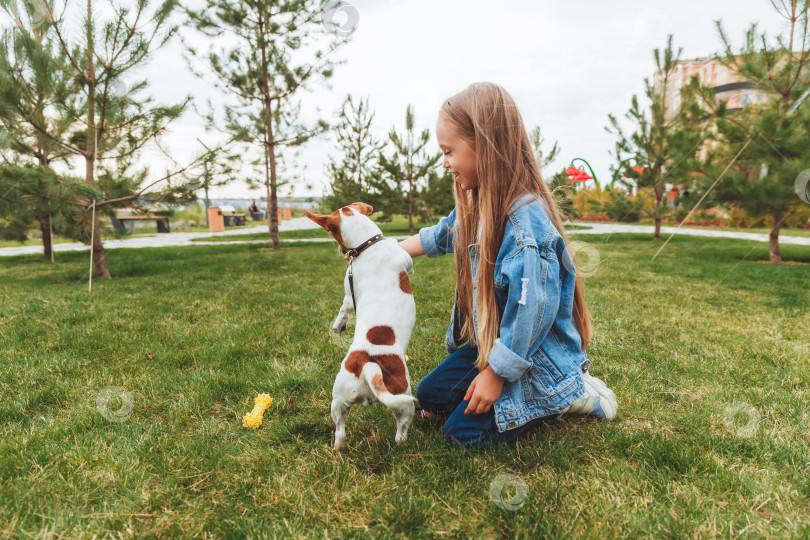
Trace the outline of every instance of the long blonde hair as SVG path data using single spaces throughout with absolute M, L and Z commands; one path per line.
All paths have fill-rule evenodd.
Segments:
M 439 115 L 457 135 L 474 148 L 479 186 L 465 192 L 457 182 L 454 186 L 458 231 L 454 241 L 458 302 L 465 318 L 461 329 L 462 339 L 478 347 L 477 368 L 482 371 L 488 365 L 487 357 L 499 335 L 501 316 L 494 290 L 494 267 L 502 242 L 510 208 L 522 195 L 535 194 L 541 197 L 550 219 L 564 240 L 569 252 L 573 253 L 566 235 L 557 202 L 541 175 L 537 160 L 516 104 L 507 91 L 494 83 L 476 83 L 446 100 L 440 110 Z M 585 301 L 582 281 L 578 273 L 575 282 L 573 317 L 582 339 L 582 351 L 586 349 L 593 333 L 589 311 Z M 479 223 L 481 230 L 479 243 L 480 263 L 476 276 L 471 276 L 468 246 L 477 242 Z M 480 333 L 476 336 L 472 314 L 472 279 L 477 279 L 477 317 Z

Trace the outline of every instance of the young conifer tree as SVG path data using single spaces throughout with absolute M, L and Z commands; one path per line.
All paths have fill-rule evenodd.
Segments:
M 393 126 L 389 134 L 389 140 L 393 147 L 393 153 L 387 156 L 382 151 L 378 158 L 380 166 L 379 173 L 372 183 L 372 188 L 379 192 L 385 215 L 403 214 L 408 216 L 409 228 L 410 233 L 415 232 L 413 215 L 424 213 L 419 195 L 425 188 L 431 175 L 438 167 L 442 156 L 441 152 L 431 153 L 425 148 L 430 140 L 430 130 L 425 128 L 418 136 L 415 132 L 414 112 L 412 106 L 408 105 L 406 111 L 405 134 L 400 136 Z
M 371 183 L 378 165 L 377 158 L 385 143 L 373 135 L 372 127 L 374 116 L 367 99 L 361 99 L 356 102 L 350 94 L 342 106 L 339 122 L 335 125 L 334 130 L 340 157 L 330 156 L 327 166 L 327 174 L 330 179 L 329 193 L 322 202 L 325 209 L 334 209 L 358 201 L 365 202 L 374 206 L 377 202 L 371 188 Z
M 146 80 L 137 80 L 135 72 L 175 34 L 177 27 L 170 22 L 170 17 L 178 4 L 178 0 L 164 0 L 153 8 L 149 0 L 139 0 L 134 4 L 104 2 L 105 11 L 98 0 L 86 0 L 82 3 L 50 1 L 40 6 L 47 15 L 44 27 L 51 39 L 43 42 L 30 24 L 14 14 L 22 12 L 16 0 L 2 0 L 2 8 L 16 20 L 15 31 L 29 59 L 30 76 L 24 77 L 14 72 L 3 74 L 4 84 L 16 85 L 21 90 L 6 97 L 6 105 L 17 110 L 20 121 L 65 152 L 72 154 L 74 167 L 83 166 L 84 174 L 81 179 L 49 173 L 42 176 L 59 185 L 66 217 L 62 234 L 90 243 L 96 278 L 110 278 L 99 230 L 101 216 L 113 214 L 115 206 L 135 200 L 156 181 L 146 186 L 149 169 L 137 166 L 137 160 L 144 146 L 164 133 L 168 123 L 181 115 L 191 98 L 172 106 L 156 106 L 150 97 L 142 95 L 148 84 Z M 54 131 L 45 119 L 27 106 L 38 86 L 48 86 L 51 92 L 45 113 L 70 123 L 64 132 Z M 68 205 L 81 208 L 80 216 L 68 210 Z M 72 28 L 71 21 L 80 20 L 80 27 Z M 54 48 L 47 48 L 46 43 L 54 43 Z M 53 82 L 70 81 L 60 85 Z
M 735 51 L 720 22 L 716 23 L 724 48 L 716 59 L 741 76 L 747 84 L 742 96 L 761 95 L 766 98 L 761 102 L 746 103 L 741 110 L 731 110 L 725 100 L 718 99 L 712 90 L 693 80 L 689 88 L 716 125 L 718 145 L 712 148 L 714 165 L 701 168 L 706 183 L 714 181 L 728 158 L 745 146 L 735 165 L 715 187 L 712 194 L 713 201 L 736 203 L 752 217 L 768 216 L 770 220 L 769 244 L 770 262 L 782 262 L 779 239 L 780 230 L 793 215 L 802 215 L 807 201 L 796 191 L 799 175 L 808 168 L 807 152 L 810 145 L 810 0 L 775 0 L 770 2 L 788 22 L 789 36 L 780 35 L 773 42 L 753 24 L 747 31 L 743 45 Z
M 49 167 L 53 163 L 65 161 L 71 154 L 58 144 L 23 120 L 27 116 L 36 118 L 36 122 L 57 139 L 65 138 L 73 123 L 69 117 L 48 116 L 44 113 L 57 93 L 52 88 L 64 88 L 71 84 L 68 74 L 59 70 L 54 71 L 51 79 L 46 81 L 37 77 L 32 62 L 37 59 L 30 54 L 29 42 L 19 29 L 28 29 L 34 42 L 50 55 L 61 56 L 48 32 L 49 18 L 48 7 L 44 0 L 36 0 L 21 4 L 19 11 L 12 9 L 16 28 L 4 28 L 0 36 L 0 151 L 5 166 L 0 176 L 0 192 L 5 194 L 0 200 L 0 237 L 10 240 L 25 241 L 33 228 L 40 231 L 45 257 L 53 258 L 52 231 L 58 232 L 61 226 L 61 208 L 55 202 L 55 196 L 40 169 Z M 26 84 L 18 84 L 21 79 Z
M 619 163 L 619 171 L 634 179 L 639 188 L 652 188 L 656 204 L 650 215 L 655 221 L 654 239 L 660 239 L 661 222 L 670 211 L 663 203 L 665 199 L 665 182 L 667 178 L 673 180 L 681 178 L 695 167 L 694 161 L 704 136 L 693 115 L 685 114 L 685 101 L 673 99 L 670 88 L 670 80 L 677 75 L 677 67 L 682 49 L 674 50 L 670 34 L 665 50 L 654 49 L 654 58 L 660 79 L 656 83 L 645 78 L 645 94 L 648 101 L 648 108 L 643 108 L 635 94 L 632 98 L 630 110 L 623 116 L 634 125 L 634 132 L 628 136 L 615 116 L 609 115 L 610 126 L 605 129 L 617 137 L 615 156 Z M 631 156 L 642 169 L 640 173 L 626 165 Z
M 221 48 L 215 49 L 212 45 L 204 55 L 192 47 L 187 47 L 193 61 L 204 57 L 209 71 L 215 77 L 217 85 L 236 101 L 231 114 L 236 115 L 239 109 L 254 118 L 260 109 L 266 125 L 265 136 L 257 142 L 266 146 L 269 172 L 268 195 L 269 228 L 274 248 L 281 248 L 278 233 L 278 184 L 277 152 L 281 146 L 298 146 L 329 128 L 323 120 L 317 120 L 308 125 L 294 113 L 299 106 L 295 99 L 303 90 L 310 90 L 319 82 L 327 82 L 338 63 L 330 59 L 334 52 L 349 40 L 351 33 L 335 24 L 334 0 L 244 0 L 237 2 L 226 0 L 206 0 L 205 7 L 197 11 L 186 9 L 191 25 L 204 36 L 225 38 Z

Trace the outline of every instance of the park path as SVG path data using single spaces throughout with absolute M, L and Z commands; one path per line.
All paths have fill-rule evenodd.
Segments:
M 167 233 L 144 237 L 104 241 L 106 249 L 123 248 L 158 247 L 204 245 L 222 245 L 222 242 L 191 241 L 196 239 L 267 232 L 267 224 L 251 228 L 234 230 L 217 233 L 204 232 L 192 233 Z M 754 233 L 670 227 L 661 227 L 662 237 L 667 237 L 673 232 L 684 235 L 708 237 L 731 238 L 764 242 L 768 242 L 768 234 Z M 634 233 L 651 234 L 655 231 L 653 225 L 627 225 L 611 223 L 579 223 L 576 225 L 591 227 L 587 229 L 570 230 L 569 235 L 595 234 Z M 284 231 L 319 228 L 319 227 L 306 217 L 300 217 L 280 223 L 280 230 Z M 42 253 L 42 245 L 0 248 L 0 256 L 7 256 Z M 780 244 L 793 244 L 810 246 L 810 237 L 804 237 L 780 235 Z M 87 250 L 89 246 L 79 243 L 63 243 L 53 245 L 56 252 Z M 269 240 L 244 240 L 231 242 L 227 244 L 239 244 L 267 243 Z M 332 241 L 327 238 L 283 240 L 283 242 L 296 241 Z M 404 236 L 393 238 L 404 239 Z
M 202 232 L 193 232 L 159 233 L 149 236 L 104 241 L 105 249 L 156 247 L 172 247 L 181 246 L 223 244 L 220 242 L 192 242 L 192 240 L 200 238 L 229 236 L 268 232 L 267 222 L 255 227 L 226 230 L 220 233 Z M 279 227 L 280 231 L 318 228 L 318 226 L 306 217 L 302 217 L 280 222 Z M 24 246 L 0 248 L 0 256 L 7 256 L 29 254 L 41 254 L 43 250 L 41 245 Z M 54 245 L 55 252 L 88 250 L 90 246 L 80 243 L 59 243 Z M 254 242 L 266 243 L 268 240 L 258 240 Z
M 661 226 L 661 236 L 665 239 L 672 233 L 683 235 L 708 237 L 731 238 L 764 242 L 769 242 L 768 234 L 756 233 L 702 229 L 681 228 L 666 226 Z M 632 225 L 609 223 L 580 222 L 576 225 L 592 227 L 588 229 L 579 229 L 570 231 L 569 234 L 598 234 L 631 233 L 654 234 L 654 225 Z M 793 244 L 810 246 L 810 237 L 790 236 L 780 233 L 779 240 L 780 244 Z

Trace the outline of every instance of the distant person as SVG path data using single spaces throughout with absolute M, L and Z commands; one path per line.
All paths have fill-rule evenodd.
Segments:
M 257 206 L 255 199 L 254 199 L 249 207 L 249 211 L 251 214 L 254 221 L 264 219 L 265 215 L 265 212 Z M 255 216 L 258 215 L 258 218 Z
M 670 208 L 674 208 L 676 207 L 676 203 L 675 201 L 679 194 L 679 193 L 676 187 L 673 187 L 668 194 L 668 201 Z

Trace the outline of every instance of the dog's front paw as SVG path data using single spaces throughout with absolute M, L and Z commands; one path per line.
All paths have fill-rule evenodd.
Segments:
M 347 326 L 348 320 L 344 320 L 338 319 L 332 324 L 331 331 L 336 334 L 339 334 L 346 330 Z

